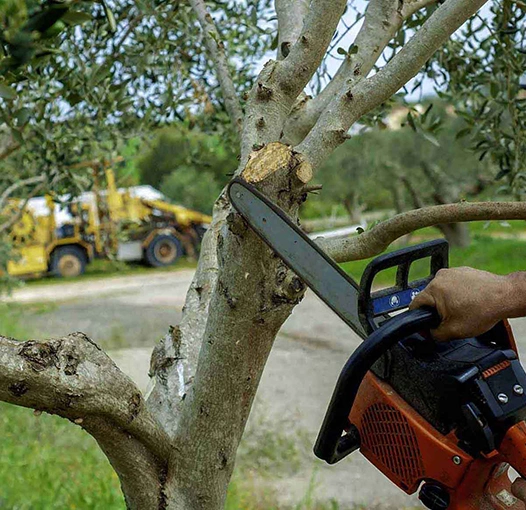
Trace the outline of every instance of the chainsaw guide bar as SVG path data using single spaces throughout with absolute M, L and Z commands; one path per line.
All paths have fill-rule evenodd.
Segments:
M 363 339 L 367 336 L 357 312 L 358 308 L 359 285 L 350 277 L 283 212 L 253 186 L 236 177 L 229 186 L 228 192 L 231 202 L 240 215 L 248 222 L 250 226 L 267 245 L 274 250 L 287 266 L 297 274 L 348 326 Z

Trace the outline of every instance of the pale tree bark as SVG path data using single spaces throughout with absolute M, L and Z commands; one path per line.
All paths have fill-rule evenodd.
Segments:
M 84 335 L 77 333 L 64 338 L 42 342 L 30 341 L 22 343 L 0 337 L 0 400 L 18 405 L 59 415 L 82 427 L 96 439 L 119 476 L 128 507 L 133 508 L 160 508 L 164 487 L 160 482 L 165 476 L 171 451 L 170 444 L 164 431 L 147 409 L 141 393 L 131 380 L 120 371 L 106 354 L 94 343 Z
M 313 166 L 318 166 L 337 147 L 347 138 L 350 127 L 361 117 L 389 98 L 414 77 L 426 62 L 466 20 L 485 4 L 486 0 L 453 1 L 449 0 L 440 6 L 392 60 L 373 76 L 361 81 L 355 86 L 343 86 L 327 107 L 305 139 L 297 148 Z
M 334 240 L 318 238 L 317 242 L 335 261 L 340 262 L 363 259 L 376 256 L 384 251 L 395 240 L 416 230 L 444 223 L 496 220 L 522 220 L 526 218 L 526 202 L 482 202 L 474 203 L 462 202 L 460 203 L 426 207 L 402 213 L 380 223 L 370 230 L 355 237 Z
M 308 11 L 309 5 L 309 0 L 275 0 L 275 8 L 278 21 L 278 40 L 277 59 L 281 60 L 287 57 L 293 44 L 297 42 L 302 30 L 305 17 Z
M 263 370 L 278 330 L 305 293 L 305 286 L 246 225 L 230 206 L 224 191 L 215 205 L 213 222 L 204 240 L 196 274 L 189 290 L 181 323 L 168 333 L 153 353 L 150 373 L 155 384 L 146 400 L 103 352 L 81 334 L 46 342 L 21 343 L 0 339 L 0 399 L 60 415 L 78 424 L 96 438 L 118 474 L 129 509 L 217 510 L 223 507 L 239 444 Z M 371 1 L 356 57 L 360 59 L 359 73 L 355 75 L 357 60 L 350 64 L 353 76 L 361 76 L 356 82 L 343 78 L 301 144 L 292 147 L 280 142 L 308 83 L 322 62 L 346 4 L 346 0 L 312 0 L 307 10 L 303 1 L 282 0 L 277 7 L 281 41 L 279 58 L 265 65 L 248 97 L 241 136 L 241 159 L 236 173 L 252 183 L 296 220 L 314 171 L 346 137 L 349 126 L 404 85 L 461 24 L 483 4 L 482 0 L 446 0 L 407 44 L 379 73 L 365 78 L 404 17 L 428 2 L 406 2 L 402 9 L 392 1 Z M 459 204 L 420 209 L 399 215 L 354 238 L 319 242 L 338 261 L 366 258 L 381 252 L 395 239 L 418 228 L 443 222 L 489 219 L 526 219 L 526 207 L 522 204 Z M 204 10 L 204 1 L 191 1 L 203 29 L 208 52 L 219 77 L 228 67 L 213 21 Z M 218 77 L 226 103 L 232 82 Z M 239 112 L 234 101 L 228 108 L 233 123 L 238 125 Z M 287 16 L 286 6 L 305 14 L 301 21 Z M 391 19 L 393 26 L 374 34 L 375 26 Z
M 368 76 L 384 50 L 400 29 L 404 21 L 418 10 L 437 1 L 435 0 L 424 0 L 409 2 L 401 2 L 397 0 L 372 0 L 368 3 L 363 23 L 351 49 L 347 54 L 336 74 L 319 95 L 314 98 L 307 97 L 295 106 L 285 126 L 283 138 L 283 143 L 299 144 L 310 131 L 334 97 L 344 87 L 350 88 Z
M 211 16 L 208 12 L 204 0 L 190 0 L 191 5 L 198 18 L 200 24 L 205 34 L 204 40 L 211 58 L 213 60 L 217 75 L 218 80 L 222 91 L 226 109 L 236 129 L 240 132 L 243 120 L 243 114 L 229 67 L 229 63 L 225 51 L 225 46 Z

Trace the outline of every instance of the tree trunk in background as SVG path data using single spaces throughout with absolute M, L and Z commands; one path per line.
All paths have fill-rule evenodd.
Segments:
M 460 192 L 460 187 L 455 183 L 440 169 L 422 162 L 422 170 L 430 185 L 434 191 L 432 195 L 433 202 L 437 205 L 441 205 L 459 202 Z M 469 246 L 471 240 L 469 226 L 464 223 L 437 224 L 436 226 L 441 232 L 452 247 L 464 248 Z M 424 203 L 422 198 L 411 181 L 407 176 L 403 176 L 402 180 L 408 192 L 415 207 L 420 208 L 424 207 Z
M 447 224 L 437 225 L 437 228 L 442 232 L 444 236 L 452 247 L 466 248 L 470 245 L 471 239 L 469 227 L 466 223 L 453 223 Z
M 356 223 L 357 224 L 362 222 L 362 214 L 364 209 L 364 205 L 360 203 L 359 198 L 359 194 L 354 190 L 352 190 L 343 201 L 343 204 L 347 212 L 352 223 Z

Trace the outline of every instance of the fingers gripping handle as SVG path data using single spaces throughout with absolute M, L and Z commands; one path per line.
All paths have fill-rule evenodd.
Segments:
M 354 451 L 359 445 L 359 437 L 356 429 L 348 423 L 348 417 L 353 405 L 361 383 L 366 374 L 375 362 L 388 350 L 401 340 L 415 333 L 436 328 L 440 322 L 440 318 L 436 310 L 429 308 L 422 308 L 397 315 L 371 334 L 354 352 L 342 370 L 334 391 L 314 448 L 314 454 L 332 465 Z M 348 431 L 346 435 L 341 436 L 344 431 Z

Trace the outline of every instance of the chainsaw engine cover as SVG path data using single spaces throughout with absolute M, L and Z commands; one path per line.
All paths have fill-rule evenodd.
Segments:
M 474 405 L 482 411 L 492 425 L 512 417 L 517 421 L 526 418 L 524 394 L 515 393 L 512 388 L 517 385 L 526 388 L 526 376 L 518 359 L 505 324 L 501 322 L 482 337 L 441 343 L 416 335 L 401 341 L 376 363 L 372 370 L 377 376 L 390 384 L 392 388 L 437 430 L 446 435 L 465 423 L 466 405 Z M 487 450 L 494 445 L 474 444 L 468 448 Z M 466 439 L 466 447 L 472 441 Z

